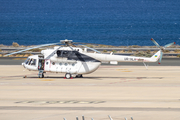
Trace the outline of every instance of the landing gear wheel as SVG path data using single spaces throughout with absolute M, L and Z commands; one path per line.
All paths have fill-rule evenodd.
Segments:
M 39 78 L 44 78 L 44 74 L 42 73 L 43 74 L 39 75 Z
M 83 78 L 82 74 L 78 74 L 77 76 L 76 74 L 76 78 Z
M 67 78 L 65 79 L 70 79 L 71 78 L 71 74 L 70 73 L 66 73 L 65 77 Z
M 44 78 L 44 74 L 42 74 L 42 78 Z
M 38 78 L 39 77 L 40 78 L 44 78 L 44 73 L 46 73 L 42 70 L 39 70 Z

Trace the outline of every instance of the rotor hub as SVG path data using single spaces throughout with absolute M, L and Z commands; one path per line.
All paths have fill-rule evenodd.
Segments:
M 72 43 L 73 40 L 70 40 L 66 39 L 64 40 L 60 40 L 61 44 L 65 44 L 67 46 L 71 43 Z

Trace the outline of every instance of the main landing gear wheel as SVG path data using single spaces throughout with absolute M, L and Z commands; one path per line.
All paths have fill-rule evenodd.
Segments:
M 44 78 L 44 74 L 42 74 L 42 78 Z
M 43 74 L 39 75 L 39 78 L 44 78 L 44 74 L 42 73 Z
M 76 74 L 76 78 L 83 78 L 83 75 L 82 74 L 78 74 L 77 76 Z
M 70 73 L 66 73 L 65 76 L 66 79 L 70 79 L 71 78 L 71 74 Z

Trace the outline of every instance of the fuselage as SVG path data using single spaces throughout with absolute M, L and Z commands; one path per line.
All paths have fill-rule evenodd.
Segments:
M 52 53 L 54 50 L 49 49 L 42 51 L 43 57 L 39 57 L 38 55 L 30 56 L 27 59 L 22 65 L 29 70 L 37 71 L 42 70 L 45 72 L 66 73 L 75 74 L 75 75 L 80 74 L 88 74 L 97 70 L 100 65 L 101 65 L 101 61 L 99 61 L 93 58 L 81 53 L 83 49 L 79 48 L 74 49 L 74 51 L 70 50 L 69 47 L 64 47 L 60 49 L 49 59 L 45 59 L 48 55 Z M 56 54 L 59 52 L 61 52 L 61 54 Z M 56 49 L 55 47 L 54 49 Z
M 121 61 L 128 62 L 155 62 L 159 59 L 160 53 L 159 51 L 150 58 L 144 57 L 125 56 L 121 55 L 106 54 L 94 53 L 88 53 L 85 49 L 84 52 L 81 48 L 73 47 L 75 48 L 65 47 L 58 48 L 60 47 L 54 47 L 54 49 L 52 49 L 42 50 L 41 52 L 43 56 L 41 57 L 37 55 L 31 56 L 29 56 L 27 60 L 23 63 L 22 63 L 25 68 L 36 71 L 42 70 L 45 72 L 67 73 L 78 75 L 76 74 L 87 74 L 93 72 L 98 69 L 98 68 L 101 64 L 101 62 L 109 62 L 113 64 L 116 64 Z

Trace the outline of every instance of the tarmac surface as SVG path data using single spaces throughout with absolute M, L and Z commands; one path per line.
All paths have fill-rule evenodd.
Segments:
M 48 73 L 45 74 L 45 78 L 38 78 L 37 73 L 39 72 L 26 70 L 20 65 L 0 65 L 0 120 L 10 120 L 14 119 L 19 120 L 63 120 L 64 116 L 68 120 L 75 120 L 77 115 L 81 120 L 80 116 L 84 115 L 86 120 L 90 120 L 92 118 L 95 120 L 109 120 L 108 115 L 110 115 L 115 120 L 124 120 L 125 116 L 129 120 L 132 116 L 134 120 L 179 120 L 180 118 L 180 67 L 178 66 L 149 66 L 147 70 L 144 66 L 109 66 L 103 65 L 96 71 L 90 74 L 84 75 L 84 78 L 64 79 L 64 74 Z

